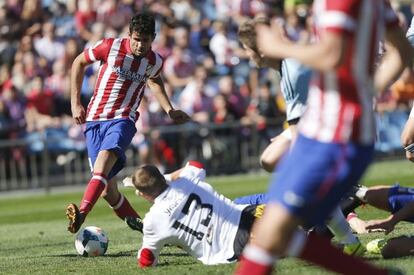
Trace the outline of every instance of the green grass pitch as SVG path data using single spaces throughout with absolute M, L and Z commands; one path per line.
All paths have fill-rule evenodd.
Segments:
M 166 247 L 161 253 L 159 266 L 152 269 L 138 270 L 136 263 L 136 252 L 141 243 L 141 235 L 128 229 L 126 225 L 115 216 L 102 199 L 97 204 L 89 215 L 85 225 L 95 225 L 104 229 L 108 234 L 110 241 L 106 256 L 93 258 L 85 258 L 77 255 L 74 246 L 74 236 L 66 231 L 66 219 L 64 213 L 65 206 L 71 202 L 79 203 L 83 192 L 78 187 L 76 192 L 57 192 L 53 191 L 47 195 L 29 195 L 22 197 L 13 197 L 9 198 L 2 196 L 0 200 L 0 274 L 135 274 L 139 273 L 148 274 L 231 274 L 234 269 L 234 264 L 214 266 L 203 266 L 177 247 Z M 379 162 L 372 166 L 362 181 L 364 185 L 385 184 L 391 184 L 397 181 L 406 186 L 414 186 L 413 176 L 414 172 L 414 165 L 406 161 Z M 270 177 L 264 173 L 212 178 L 207 179 L 217 190 L 230 198 L 253 193 L 265 191 Z M 330 273 L 300 261 L 292 259 L 284 259 L 279 261 L 276 269 L 279 274 L 328 274 Z M 414 262 L 410 257 L 393 260 L 384 260 L 377 256 L 367 255 L 368 260 L 378 265 L 400 267 L 409 274 L 414 270 Z M 146 212 L 150 205 L 142 199 L 135 197 L 133 191 L 129 189 L 123 189 L 123 191 L 141 215 Z M 365 207 L 357 210 L 361 218 L 375 218 L 386 217 L 386 213 L 370 207 Z M 411 234 L 414 225 L 407 223 L 400 223 L 390 237 L 405 234 Z M 360 235 L 361 242 L 366 243 L 372 239 L 382 237 L 382 233 Z

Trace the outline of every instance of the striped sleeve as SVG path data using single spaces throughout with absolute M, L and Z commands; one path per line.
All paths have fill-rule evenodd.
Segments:
M 343 0 L 339 1 L 335 0 L 325 0 L 325 6 L 319 15 L 318 23 L 318 27 L 329 31 L 338 32 L 353 32 L 356 27 L 356 7 L 357 1 L 353 0 Z
M 393 10 L 389 1 L 385 1 L 385 20 L 387 28 L 395 27 L 399 25 L 399 20 L 397 15 L 395 11 Z
M 87 61 L 91 63 L 97 61 L 97 60 L 106 62 L 114 39 L 110 38 L 112 39 L 104 39 L 99 41 L 94 45 L 84 50 L 84 53 Z

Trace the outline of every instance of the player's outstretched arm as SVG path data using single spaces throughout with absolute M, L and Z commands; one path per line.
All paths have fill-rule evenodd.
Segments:
M 368 230 L 379 229 L 383 229 L 385 230 L 385 234 L 387 234 L 393 231 L 396 224 L 401 221 L 410 218 L 414 216 L 414 201 L 406 205 L 398 211 L 396 213 L 392 214 L 387 218 L 383 220 L 377 220 L 369 221 L 368 220 L 366 229 Z
M 278 31 L 276 25 L 268 26 L 264 24 L 256 25 L 257 39 L 257 44 L 263 54 L 269 57 L 282 59 L 291 57 L 296 59 L 303 64 L 319 71 L 328 71 L 333 69 L 340 65 L 343 59 L 345 50 L 347 43 L 347 38 L 339 33 L 331 32 L 326 32 L 322 34 L 318 43 L 306 45 L 299 44 L 288 41 L 279 35 L 277 35 Z
M 180 110 L 176 110 L 173 108 L 171 103 L 166 93 L 163 81 L 161 77 L 159 76 L 158 76 L 154 78 L 150 78 L 147 83 L 149 87 L 152 91 L 156 97 L 160 104 L 163 109 L 175 123 L 180 124 L 190 121 L 190 117 L 184 112 Z
M 164 223 L 159 221 L 159 219 L 163 220 L 168 218 L 165 216 L 152 215 L 151 211 L 146 215 L 145 219 L 143 231 L 143 236 L 141 249 L 137 252 L 137 263 L 140 268 L 152 267 L 157 265 L 160 253 L 165 244 L 166 230 Z
M 81 103 L 81 97 L 80 99 L 81 89 L 82 83 L 84 76 L 85 67 L 89 64 L 83 52 L 77 56 L 72 65 L 71 70 L 71 77 L 70 82 L 71 88 L 71 106 L 72 116 L 77 124 L 83 124 L 86 119 L 86 113 L 84 108 Z
M 185 168 L 189 167 L 191 168 L 186 170 L 186 174 L 191 176 L 200 178 L 200 179 L 204 180 L 206 172 L 202 163 L 194 160 L 191 160 L 187 162 L 185 166 L 179 169 L 172 172 L 172 173 L 164 175 L 165 179 L 166 177 L 167 182 L 176 180 L 178 179 Z
M 390 29 L 387 29 L 386 36 L 386 49 L 387 51 L 383 58 L 381 64 L 377 70 L 375 75 L 374 80 L 375 87 L 377 91 L 382 92 L 394 81 L 395 81 L 402 72 L 404 68 L 411 65 L 413 61 L 413 49 L 405 36 L 402 29 L 398 26 L 395 26 Z

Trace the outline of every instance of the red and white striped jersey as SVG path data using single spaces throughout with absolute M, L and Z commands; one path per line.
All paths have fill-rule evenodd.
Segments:
M 378 50 L 379 42 L 382 38 L 386 27 L 390 27 L 398 24 L 397 17 L 386 0 L 315 0 L 313 6 L 315 29 L 317 37 L 326 32 L 336 32 L 348 38 L 342 64 L 334 70 L 327 72 L 314 72 L 310 85 L 306 112 L 301 120 L 299 131 L 304 135 L 322 142 L 353 142 L 361 144 L 372 144 L 375 139 L 375 126 L 372 101 L 374 93 L 373 81 L 375 57 Z
M 145 57 L 138 58 L 133 55 L 130 46 L 130 38 L 110 38 L 101 40 L 91 47 L 84 50 L 85 56 L 88 62 L 100 61 L 101 63 L 95 85 L 94 92 L 87 109 L 87 121 L 101 121 L 122 118 L 128 118 L 134 121 L 138 120 L 139 114 L 137 109 L 144 94 L 145 85 L 148 78 L 155 78 L 160 74 L 163 64 L 163 60 L 160 55 L 151 50 L 148 53 Z

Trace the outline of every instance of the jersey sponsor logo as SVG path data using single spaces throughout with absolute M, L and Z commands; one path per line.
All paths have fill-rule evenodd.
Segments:
M 148 77 L 147 75 L 142 75 L 137 72 L 133 72 L 129 70 L 127 70 L 121 67 L 117 66 L 115 66 L 112 67 L 114 71 L 119 77 L 130 80 L 134 82 L 138 82 L 139 83 L 143 81 L 146 81 Z
M 153 68 L 153 65 L 152 64 L 148 64 L 146 68 L 146 74 L 150 75 Z
M 175 210 L 175 209 L 181 202 L 182 201 L 178 200 L 174 202 L 169 205 L 164 211 L 167 215 L 171 216 L 173 211 Z

